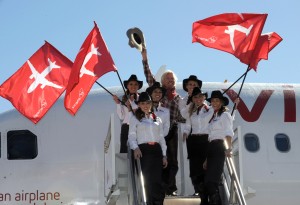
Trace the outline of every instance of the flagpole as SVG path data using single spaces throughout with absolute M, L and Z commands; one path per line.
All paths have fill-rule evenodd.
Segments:
M 118 76 L 120 82 L 122 86 L 125 96 L 128 98 L 126 94 L 126 92 L 123 84 L 119 74 L 117 69 L 116 72 Z
M 114 96 L 113 94 L 102 85 L 96 81 L 95 81 L 98 85 L 106 91 L 111 95 Z
M 102 85 L 98 82 L 96 80 L 95 82 L 102 88 L 112 96 L 115 96 L 113 94 Z M 121 100 L 118 98 L 119 101 L 124 105 L 126 104 Z
M 233 83 L 224 91 L 223 90 L 223 95 L 225 93 L 237 83 L 240 79 L 246 75 L 247 75 L 247 74 L 251 69 L 249 64 L 248 67 L 245 73 L 242 75 Z
M 245 72 L 243 80 L 240 88 L 238 93 L 237 98 L 239 98 L 241 91 L 245 81 L 247 74 L 250 69 L 250 63 L 247 68 L 247 71 Z M 231 115 L 233 115 L 234 111 L 236 107 L 236 103 L 234 103 L 234 107 L 233 107 Z
M 118 77 L 123 89 L 124 93 L 124 95 L 125 95 L 127 100 L 129 100 L 129 96 L 126 95 L 126 92 L 123 84 L 119 74 L 117 70 L 116 70 Z M 134 116 L 135 114 L 135 113 L 130 105 L 130 109 L 132 112 Z M 121 102 L 125 105 L 125 104 L 122 100 Z

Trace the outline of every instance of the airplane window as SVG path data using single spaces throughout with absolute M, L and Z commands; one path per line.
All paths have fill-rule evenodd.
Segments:
M 244 142 L 246 149 L 250 152 L 257 152 L 259 149 L 259 140 L 257 136 L 257 135 L 250 133 L 251 134 L 246 134 L 244 137 Z
M 275 140 L 276 148 L 281 152 L 288 152 L 290 149 L 290 141 L 287 135 L 283 134 L 279 134 L 275 135 Z
M 7 134 L 7 155 L 9 160 L 32 159 L 34 159 L 37 155 L 37 136 L 35 135 L 31 132 L 27 130 L 16 130 L 14 131 L 9 131 Z

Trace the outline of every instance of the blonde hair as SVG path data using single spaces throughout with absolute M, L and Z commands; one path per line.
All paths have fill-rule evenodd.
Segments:
M 162 74 L 161 79 L 161 84 L 163 84 L 163 82 L 165 79 L 167 75 L 168 74 L 172 74 L 175 80 L 175 84 L 176 83 L 178 79 L 174 72 L 170 70 L 167 70 Z

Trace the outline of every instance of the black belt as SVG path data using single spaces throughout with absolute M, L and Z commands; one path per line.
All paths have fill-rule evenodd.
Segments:
M 222 139 L 215 139 L 209 142 L 212 143 L 217 143 L 222 142 L 223 144 L 224 140 Z
M 197 136 L 208 136 L 208 134 L 192 134 L 190 135 Z
M 157 142 L 148 142 L 140 144 L 143 145 L 141 144 L 147 145 L 155 145 L 159 143 Z

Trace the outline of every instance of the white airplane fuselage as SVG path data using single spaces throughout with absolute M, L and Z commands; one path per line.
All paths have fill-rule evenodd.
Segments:
M 116 114 L 116 106 L 111 96 L 103 90 L 92 90 L 75 117 L 71 116 L 64 108 L 62 98 L 55 104 L 41 121 L 35 125 L 15 110 L 10 111 L 0 114 L 0 134 L 1 138 L 0 157 L 0 204 L 7 205 L 97 205 L 105 205 L 112 185 L 116 184 L 115 195 L 121 194 L 116 204 L 126 204 L 121 196 L 127 183 L 122 182 L 126 168 L 126 160 L 124 169 L 122 157 L 118 155 L 119 147 L 120 122 Z M 299 121 L 300 115 L 300 84 L 256 84 L 246 83 L 241 93 L 241 102 L 235 115 L 234 126 L 235 133 L 234 142 L 234 159 L 244 194 L 248 205 L 262 205 L 266 204 L 279 205 L 285 204 L 296 205 L 300 200 L 300 151 L 299 147 L 300 141 L 299 135 L 300 131 Z M 36 156 L 32 159 L 11 159 L 14 148 L 11 144 L 17 135 L 24 132 L 36 136 Z M 186 146 L 180 140 L 179 147 L 179 159 L 180 167 L 177 176 L 177 184 L 179 193 L 183 195 L 189 195 L 193 193 L 188 170 L 189 165 L 186 159 Z M 230 85 L 222 83 L 204 83 L 202 89 L 210 94 L 212 90 L 225 89 Z M 229 108 L 234 107 L 231 98 L 238 92 L 240 84 L 236 84 L 226 95 L 230 100 Z M 123 95 L 121 87 L 112 87 L 107 89 L 119 96 Z M 183 98 L 186 94 L 182 89 L 182 85 L 178 84 L 176 89 Z

